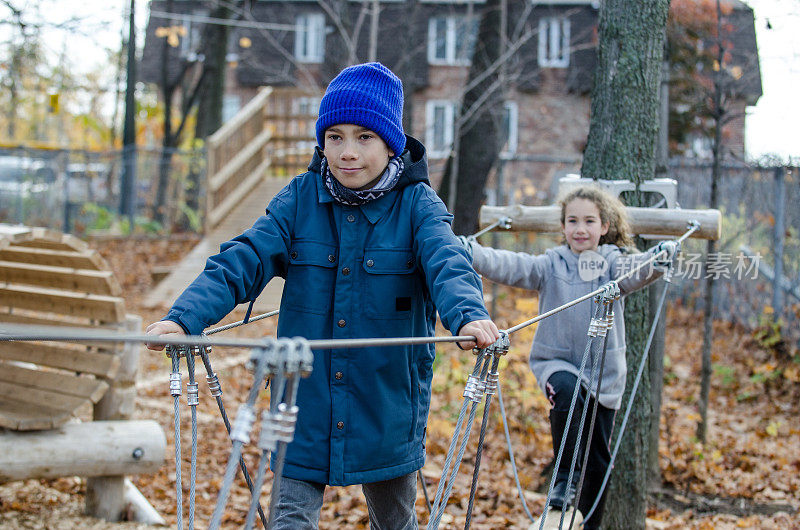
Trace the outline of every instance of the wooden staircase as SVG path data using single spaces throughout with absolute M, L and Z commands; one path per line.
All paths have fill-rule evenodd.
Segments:
M 305 171 L 316 144 L 314 129 L 316 115 L 308 112 L 318 95 L 294 89 L 277 89 L 266 87 L 208 140 L 208 150 L 205 237 L 145 298 L 144 304 L 149 307 L 169 307 L 179 295 L 203 269 L 207 258 L 219 251 L 220 244 L 243 232 L 264 212 L 271 198 L 289 182 L 290 178 Z M 269 283 L 254 305 L 254 312 L 265 312 L 279 307 L 283 281 L 278 277 Z

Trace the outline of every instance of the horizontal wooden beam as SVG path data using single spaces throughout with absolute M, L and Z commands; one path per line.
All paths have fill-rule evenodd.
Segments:
M 79 476 L 88 477 L 155 473 L 164 462 L 166 440 L 163 430 L 157 422 L 150 420 L 136 421 L 98 421 L 65 425 L 57 429 L 31 432 L 0 431 L 0 483 L 30 479 L 54 478 L 68 476 Z
M 68 291 L 10 284 L 0 284 L 0 306 L 46 312 L 61 315 L 90 318 L 103 322 L 124 322 L 125 315 L 124 300 L 119 297 L 76 293 Z
M 0 348 L 0 359 L 24 362 L 66 370 L 87 373 L 110 379 L 115 376 L 120 365 L 119 355 L 89 351 L 85 346 L 72 344 L 60 346 L 52 343 L 41 343 L 30 341 L 6 341 Z
M 10 245 L 0 250 L 0 259 L 5 261 L 27 263 L 50 266 L 94 270 L 109 270 L 107 263 L 97 252 L 90 251 L 86 252 L 47 249 Z
M 637 207 L 625 207 L 633 233 L 660 236 L 679 236 L 685 233 L 690 220 L 700 222 L 700 229 L 693 234 L 693 238 L 712 240 L 718 240 L 721 236 L 721 212 L 717 210 L 664 209 Z M 525 231 L 549 233 L 557 233 L 561 232 L 560 213 L 560 206 L 532 206 L 514 205 L 512 206 L 483 206 L 480 210 L 480 226 L 485 227 L 495 222 L 503 216 L 511 219 L 511 231 L 521 232 Z
M 76 291 L 83 293 L 118 296 L 121 294 L 121 288 L 111 270 L 91 270 L 49 266 L 30 263 L 9 262 L 0 260 L 0 282 L 32 285 L 42 287 Z

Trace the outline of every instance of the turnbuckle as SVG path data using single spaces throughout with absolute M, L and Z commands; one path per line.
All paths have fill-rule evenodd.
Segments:
M 237 415 L 230 433 L 230 437 L 232 441 L 237 441 L 243 444 L 248 444 L 250 440 L 250 434 L 255 418 L 255 413 L 252 407 L 248 406 L 247 404 L 243 404 L 239 409 Z
M 485 382 L 480 380 L 476 375 L 470 374 L 466 383 L 462 397 L 467 398 L 476 403 L 482 401 L 484 393 L 486 387 Z
M 285 403 L 279 403 L 275 412 L 265 411 L 262 415 L 262 428 L 259 443 L 259 447 L 263 450 L 276 451 L 278 442 L 290 443 L 293 439 L 298 411 L 298 406 L 289 406 Z

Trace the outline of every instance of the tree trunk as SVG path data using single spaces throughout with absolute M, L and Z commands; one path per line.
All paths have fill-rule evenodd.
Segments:
M 598 62 L 592 98 L 590 127 L 581 176 L 606 179 L 627 179 L 637 183 L 654 177 L 659 119 L 659 87 L 669 4 L 666 0 L 643 3 L 633 10 L 625 0 L 608 0 L 600 4 Z M 645 528 L 647 501 L 646 476 L 650 438 L 650 380 L 645 370 L 616 462 L 605 514 L 604 528 L 634 529 Z M 626 403 L 643 351 L 650 325 L 648 290 L 643 290 L 627 297 L 625 315 L 628 373 L 623 404 Z M 640 194 L 636 193 L 627 199 L 628 206 L 644 206 Z
M 459 234 L 470 234 L 476 231 L 478 224 L 478 214 L 484 196 L 476 190 L 484 190 L 490 172 L 498 159 L 501 146 L 499 130 L 502 119 L 503 102 L 504 98 L 499 68 L 494 68 L 489 75 L 485 75 L 498 60 L 502 52 L 501 21 L 501 0 L 488 0 L 484 7 L 480 22 L 477 40 L 467 80 L 468 89 L 464 94 L 455 129 L 460 137 L 456 143 L 458 147 L 453 151 L 458 160 L 453 160 L 452 153 L 438 191 L 445 204 L 453 204 L 454 223 L 453 230 Z M 455 179 L 455 201 L 450 201 L 451 179 Z
M 203 78 L 203 84 L 199 89 L 199 109 L 195 131 L 195 138 L 205 139 L 219 129 L 222 124 L 222 113 L 229 31 L 229 26 L 220 24 L 206 24 L 202 36 L 203 64 L 206 74 Z M 232 13 L 226 6 L 219 6 L 211 12 L 211 17 L 221 19 L 229 19 Z

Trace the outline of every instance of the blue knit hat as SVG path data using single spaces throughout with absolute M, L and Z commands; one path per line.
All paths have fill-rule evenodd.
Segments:
M 330 83 L 320 103 L 319 116 L 315 126 L 318 145 L 324 148 L 324 133 L 327 128 L 339 124 L 352 124 L 368 128 L 379 135 L 397 157 L 405 150 L 406 140 L 402 125 L 403 95 L 402 83 L 399 78 L 383 65 L 377 62 L 349 66 L 343 70 Z

